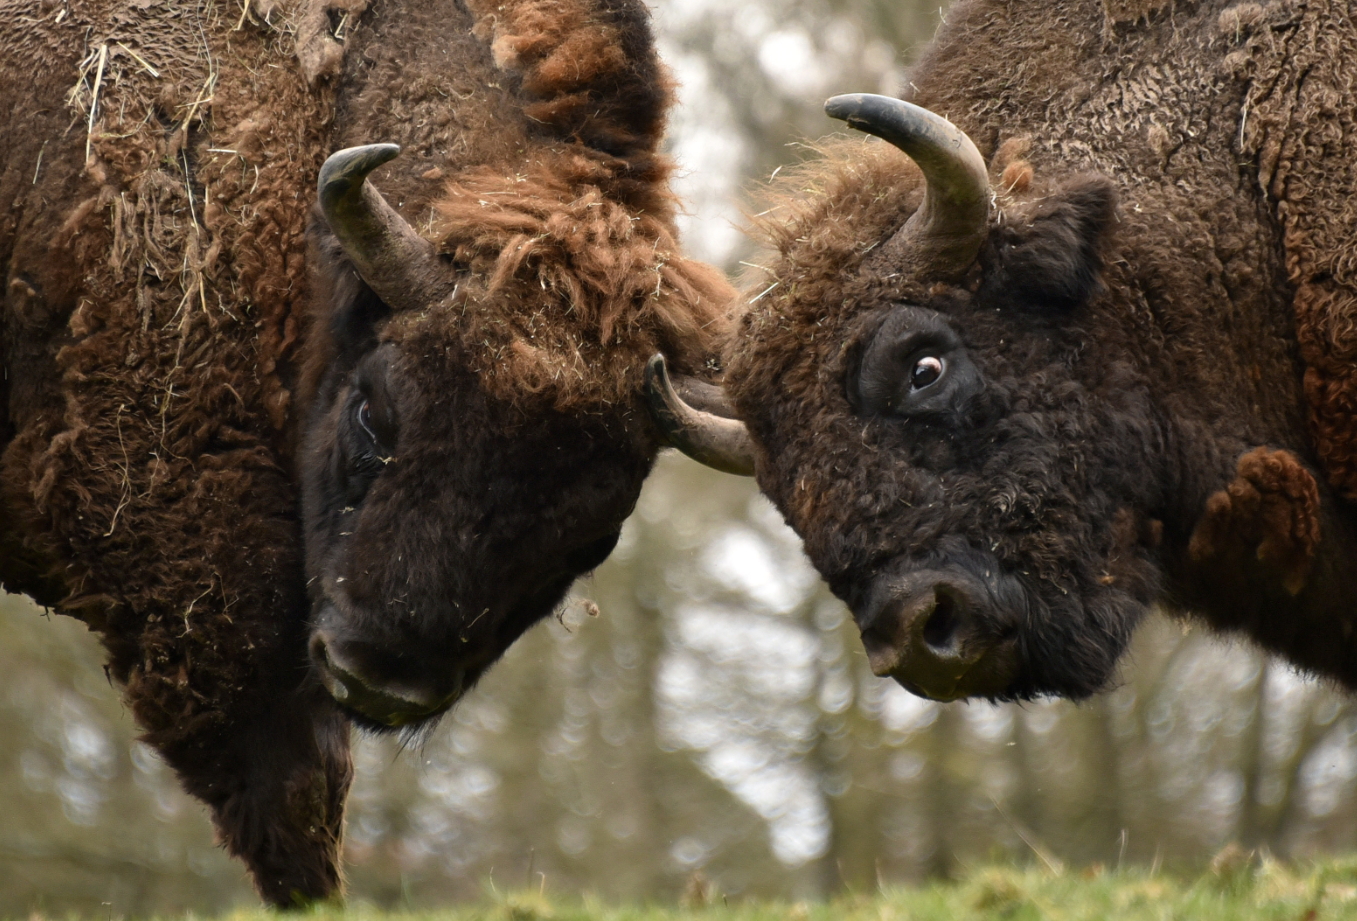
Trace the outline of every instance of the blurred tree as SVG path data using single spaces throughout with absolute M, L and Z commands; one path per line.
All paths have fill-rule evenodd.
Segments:
M 673 149 L 689 173 L 678 189 L 695 213 L 687 225 L 687 245 L 694 253 L 735 271 L 755 250 L 737 229 L 745 224 L 739 201 L 752 180 L 761 181 L 811 152 L 806 142 L 841 128 L 823 115 L 822 102 L 831 94 L 858 91 L 896 93 L 904 86 L 905 69 L 939 24 L 940 6 L 915 0 L 744 0 L 734 5 L 723 0 L 660 0 L 654 7 L 662 54 L 681 81 L 680 105 L 673 118 Z

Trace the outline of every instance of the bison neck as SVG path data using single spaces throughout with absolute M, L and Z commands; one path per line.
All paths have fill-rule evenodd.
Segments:
M 1170 570 L 1169 607 L 1202 619 L 1217 630 L 1247 636 L 1301 668 L 1338 681 L 1351 690 L 1357 690 L 1357 611 L 1352 602 L 1352 586 L 1357 583 L 1357 538 L 1349 518 L 1327 503 L 1319 516 L 1322 539 L 1310 563 L 1304 586 L 1295 595 L 1278 579 L 1275 571 L 1259 565 L 1257 558 L 1236 557 L 1195 564 L 1184 554 Z

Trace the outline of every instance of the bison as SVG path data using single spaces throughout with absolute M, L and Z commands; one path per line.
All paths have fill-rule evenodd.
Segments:
M 855 616 L 873 670 L 930 699 L 1084 697 L 1106 686 L 1136 624 L 1156 602 L 1253 639 L 1303 668 L 1357 690 L 1357 152 L 1357 25 L 1347 4 L 1055 0 L 1049 3 L 962 0 L 908 78 L 908 100 L 856 94 L 829 99 L 827 113 L 887 142 L 834 141 L 780 188 L 760 226 L 768 244 L 767 270 L 728 347 L 725 386 L 748 433 L 725 431 L 727 467 L 756 466 L 758 482 L 803 539 L 808 556 Z
M 662 441 L 643 400 L 644 357 L 660 350 L 693 377 L 711 376 L 730 290 L 721 276 L 678 252 L 668 160 L 657 151 L 671 94 L 640 0 L 257 0 L 238 6 L 195 0 L 17 0 L 0 13 L 0 259 L 6 279 L 0 340 L 0 582 L 98 630 L 135 718 L 190 792 L 208 804 L 224 846 L 247 863 L 265 900 L 287 906 L 337 892 L 343 804 L 350 779 L 347 716 L 375 730 L 425 726 L 455 701 L 517 636 L 556 607 L 574 579 L 607 557 Z

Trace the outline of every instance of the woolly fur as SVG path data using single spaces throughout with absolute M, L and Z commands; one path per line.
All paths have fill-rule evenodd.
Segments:
M 279 904 L 326 894 L 339 884 L 337 852 L 349 775 L 346 733 L 332 708 L 297 686 L 304 598 L 289 457 L 287 361 L 296 336 L 295 299 L 306 291 L 305 203 L 324 152 L 334 93 L 310 90 L 292 60 L 299 6 L 276 8 L 268 21 L 217 5 L 173 4 L 150 7 L 107 1 L 76 4 L 11 3 L 0 23 L 0 95 L 19 101 L 4 130 L 6 162 L 21 166 L 24 183 L 6 183 L 0 205 L 12 218 L 0 247 L 8 278 L 4 348 L 7 374 L 34 389 L 10 394 L 4 458 L 3 583 L 86 621 L 101 634 L 133 715 L 191 792 L 210 804 L 226 847 L 247 861 L 265 898 Z

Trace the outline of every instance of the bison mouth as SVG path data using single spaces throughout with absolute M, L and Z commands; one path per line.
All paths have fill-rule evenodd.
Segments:
M 360 660 L 361 651 L 353 648 L 354 644 L 339 644 L 321 629 L 312 634 L 309 649 L 313 671 L 336 702 L 362 727 L 380 731 L 398 729 L 428 720 L 446 711 L 461 697 L 465 684 L 464 672 L 456 671 L 447 679 L 431 685 L 409 681 L 375 679 Z
M 398 633 L 373 626 L 390 626 L 390 618 L 369 618 L 345 599 L 324 598 L 314 619 L 308 649 L 312 674 L 360 728 L 379 733 L 425 729 L 457 703 L 499 656 L 526 630 L 556 609 L 574 578 L 563 575 L 505 610 L 484 609 L 484 613 L 465 625 L 459 620 L 433 621 L 417 632 Z

